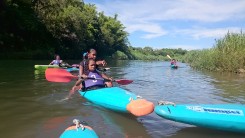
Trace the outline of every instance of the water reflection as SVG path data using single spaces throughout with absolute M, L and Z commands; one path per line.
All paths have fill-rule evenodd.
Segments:
M 245 78 L 243 75 L 243 74 L 223 73 L 207 72 L 204 73 L 209 76 L 210 76 L 214 79 L 212 83 L 216 88 L 217 89 L 221 90 L 223 92 L 216 94 L 219 96 L 223 97 L 223 101 L 227 102 L 228 103 L 238 103 L 245 104 Z
M 151 136 L 146 132 L 144 127 L 142 123 L 137 121 L 137 118 L 128 114 L 123 114 L 115 112 L 112 112 L 108 110 L 99 109 L 101 110 L 97 110 L 98 114 L 102 119 L 101 124 L 98 125 L 94 128 L 97 129 L 99 133 L 100 131 L 100 137 L 106 138 L 109 137 L 127 137 L 133 138 L 135 137 L 139 137 L 150 138 Z
M 34 77 L 36 80 L 40 80 L 39 79 L 44 77 L 45 75 L 45 70 L 34 70 Z
M 217 130 L 213 130 L 204 128 L 196 127 L 185 127 L 187 128 L 183 128 L 174 135 L 171 136 L 171 138 L 210 138 L 208 137 L 217 138 L 235 138 L 233 137 L 239 138 L 243 138 L 244 136 L 244 135 L 237 133 L 221 131 Z
M 97 107 L 84 99 L 77 93 L 73 95 L 71 100 L 62 101 L 68 94 L 75 82 L 63 83 L 55 83 L 49 82 L 45 79 L 44 72 L 34 70 L 34 64 L 45 64 L 51 61 L 0 61 L 0 65 L 7 65 L 0 67 L 0 105 L 1 112 L 0 115 L 0 129 L 2 137 L 35 137 L 39 138 L 48 137 L 59 137 L 66 127 L 71 124 L 72 120 L 75 118 L 86 121 L 89 125 L 93 127 L 100 137 L 125 137 L 132 138 L 139 137 L 146 138 L 151 137 L 155 138 L 170 137 L 178 137 L 182 138 L 187 137 L 232 137 L 237 138 L 244 137 L 244 134 L 240 134 L 196 127 L 164 119 L 158 116 L 154 113 L 143 117 L 136 118 L 128 115 L 116 113 L 112 111 Z M 165 100 L 181 104 L 191 103 L 196 104 L 201 103 L 205 104 L 226 103 L 245 103 L 245 80 L 243 76 L 234 74 L 224 74 L 194 70 L 185 64 L 179 63 L 179 68 L 174 70 L 170 68 L 169 62 L 153 61 L 113 61 L 107 60 L 110 68 L 106 73 L 116 79 L 124 78 L 134 80 L 132 84 L 122 86 L 117 84 L 114 84 L 128 90 L 156 104 L 160 100 Z M 70 63 L 79 63 L 79 61 L 71 61 Z M 12 123 L 8 122 L 14 122 L 14 130 Z

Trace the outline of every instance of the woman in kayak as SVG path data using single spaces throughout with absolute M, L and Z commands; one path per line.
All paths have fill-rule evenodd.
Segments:
M 85 75 L 83 74 L 89 69 L 88 62 L 91 59 L 95 60 L 96 58 L 97 53 L 95 49 L 90 49 L 87 53 L 83 54 L 83 61 L 80 63 L 79 68 L 79 76 Z M 80 78 L 75 84 L 72 89 L 71 92 L 73 93 L 77 90 L 81 89 L 83 86 L 81 85 L 82 81 Z M 96 69 L 98 69 L 98 66 L 105 66 L 106 64 L 105 60 L 100 60 L 96 61 Z M 112 86 L 112 82 L 106 82 L 106 84 L 108 87 Z
M 62 63 L 64 61 L 62 60 L 61 60 L 59 55 L 55 55 L 55 60 L 54 60 L 48 65 L 58 65 Z

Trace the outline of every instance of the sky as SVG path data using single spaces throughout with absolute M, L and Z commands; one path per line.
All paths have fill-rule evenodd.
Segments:
M 144 47 L 148 46 L 154 49 L 171 48 L 180 48 L 188 50 L 204 49 L 211 48 L 215 45 L 215 40 L 222 39 L 228 32 L 235 33 L 240 33 L 245 31 L 245 0 L 84 0 L 85 3 L 95 4 L 99 13 L 103 11 L 106 16 L 114 17 L 115 14 L 118 14 L 118 20 L 126 27 L 125 29 L 129 34 L 128 39 L 132 47 Z

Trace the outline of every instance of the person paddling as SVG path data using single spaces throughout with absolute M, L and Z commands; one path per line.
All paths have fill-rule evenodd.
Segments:
M 171 59 L 170 65 L 171 63 L 171 68 L 176 68 L 177 69 L 178 68 L 177 61 L 175 59 Z
M 58 65 L 59 67 L 66 68 L 71 68 L 73 67 L 59 58 L 61 57 L 57 54 L 56 56 L 55 54 L 55 60 L 51 61 L 52 62 L 48 65 Z
M 170 61 L 171 66 L 177 66 L 177 63 L 175 59 L 171 59 L 171 63 Z
M 171 68 L 178 68 L 177 62 L 176 59 L 172 59 L 169 54 L 168 56 L 167 54 L 167 56 L 171 61 L 170 60 Z
M 96 69 L 96 63 L 94 59 L 89 59 L 88 62 L 88 71 L 87 69 L 81 77 L 84 81 L 84 86 L 83 86 L 85 90 L 90 89 L 100 88 L 103 87 L 112 87 L 112 83 L 105 83 L 104 79 L 110 82 L 111 82 L 114 80 L 106 75 L 106 74 L 98 72 Z
M 55 60 L 52 60 L 49 65 L 59 65 L 64 61 L 62 60 L 61 60 L 59 55 L 57 55 L 59 54 L 55 55 Z
M 89 65 L 88 67 L 88 61 L 91 59 L 95 60 L 96 58 L 97 53 L 95 49 L 90 49 L 87 53 L 83 54 L 83 61 L 80 63 L 79 68 L 79 76 L 85 75 L 84 74 L 88 69 Z M 78 80 L 75 84 L 70 92 L 73 93 L 78 90 L 82 88 L 83 86 L 81 85 L 82 81 L 83 80 L 79 79 Z M 105 60 L 99 60 L 97 61 L 96 62 L 96 68 L 97 70 L 99 66 L 106 66 L 106 64 L 107 64 Z M 109 86 L 112 86 L 112 82 L 107 82 L 105 83 Z

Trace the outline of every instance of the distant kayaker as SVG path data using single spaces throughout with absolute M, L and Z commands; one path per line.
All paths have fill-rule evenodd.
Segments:
M 55 55 L 55 60 L 54 60 L 48 65 L 59 65 L 64 61 L 62 60 L 61 60 L 59 55 L 57 55 L 59 54 Z
M 96 58 L 97 53 L 95 49 L 90 49 L 87 53 L 83 54 L 83 61 L 80 63 L 79 68 L 79 76 L 81 76 L 85 75 L 84 73 L 89 70 L 88 61 L 91 59 L 95 60 Z M 75 84 L 72 89 L 71 92 L 73 93 L 78 90 L 82 88 L 82 84 L 81 86 L 82 81 L 80 78 Z M 107 64 L 105 60 L 99 60 L 95 62 L 96 64 L 96 68 L 97 70 L 99 66 L 106 66 L 106 64 Z M 107 87 L 108 86 L 112 86 L 112 82 L 106 82 Z
M 170 65 L 171 63 L 171 68 L 177 69 L 178 68 L 177 61 L 175 59 L 171 59 Z
M 177 63 L 175 59 L 171 59 L 171 63 L 170 61 L 171 67 L 172 65 L 177 66 Z

